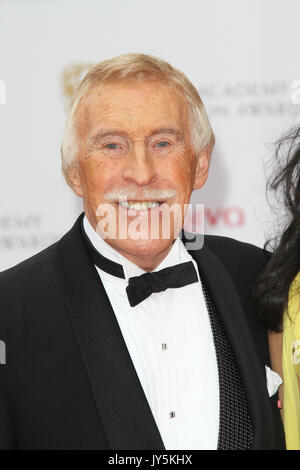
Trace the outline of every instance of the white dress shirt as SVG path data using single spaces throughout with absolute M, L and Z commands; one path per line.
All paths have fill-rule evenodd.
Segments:
M 93 246 L 104 256 L 122 265 L 124 270 L 125 279 L 113 276 L 96 267 L 98 273 L 109 298 L 128 350 L 166 449 L 170 450 L 181 449 L 217 449 L 219 422 L 219 391 L 217 363 L 209 317 L 196 263 L 187 251 L 181 240 L 177 238 L 168 254 L 154 271 L 192 260 L 198 275 L 199 282 L 175 289 L 168 289 L 163 292 L 153 294 L 135 307 L 130 306 L 127 296 L 126 289 L 129 278 L 146 272 L 121 255 L 96 233 L 85 216 L 83 222 L 85 231 Z

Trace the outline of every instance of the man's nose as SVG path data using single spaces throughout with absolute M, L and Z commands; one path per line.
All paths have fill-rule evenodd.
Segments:
M 153 158 L 146 150 L 143 143 L 135 143 L 127 159 L 126 165 L 123 171 L 123 178 L 127 181 L 132 183 L 133 182 L 138 185 L 141 186 L 147 185 L 154 182 L 157 178 L 157 172 L 154 165 Z

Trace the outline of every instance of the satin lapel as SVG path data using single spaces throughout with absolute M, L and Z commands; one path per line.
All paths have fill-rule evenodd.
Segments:
M 232 280 L 224 266 L 219 259 L 209 248 L 204 246 L 201 250 L 193 250 L 188 251 L 198 264 L 199 272 L 205 281 L 216 306 L 237 362 L 244 385 L 254 432 L 254 449 L 269 449 L 274 448 L 275 442 L 274 426 L 270 401 L 267 391 L 264 372 L 258 358 L 242 305 Z
M 109 442 L 112 449 L 120 450 L 129 449 L 139 449 L 163 450 L 164 446 L 154 419 L 140 383 L 113 311 L 105 290 L 85 248 L 80 231 L 80 225 L 81 215 L 73 227 L 58 244 L 59 255 L 67 305 L 83 360 L 93 392 L 99 414 Z

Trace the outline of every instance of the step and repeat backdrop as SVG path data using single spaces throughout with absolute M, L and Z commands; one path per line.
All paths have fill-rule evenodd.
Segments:
M 266 164 L 272 157 L 272 143 L 291 126 L 300 125 L 300 0 L 294 0 L 121 0 L 0 0 L 0 271 L 22 261 L 60 238 L 71 226 L 82 209 L 81 202 L 66 185 L 60 170 L 60 144 L 70 99 L 78 83 L 92 65 L 102 60 L 127 52 L 144 52 L 160 57 L 186 73 L 199 91 L 204 102 L 216 136 L 216 144 L 213 155 L 209 179 L 205 187 L 193 194 L 192 201 L 205 204 L 205 232 L 228 236 L 262 246 L 275 225 L 274 214 L 266 202 L 265 190 Z

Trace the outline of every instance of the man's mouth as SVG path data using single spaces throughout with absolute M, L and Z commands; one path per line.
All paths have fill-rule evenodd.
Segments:
M 150 200 L 152 201 L 119 201 L 119 205 L 124 208 L 131 210 L 142 211 L 144 210 L 155 209 L 160 206 L 167 201 L 154 201 Z

